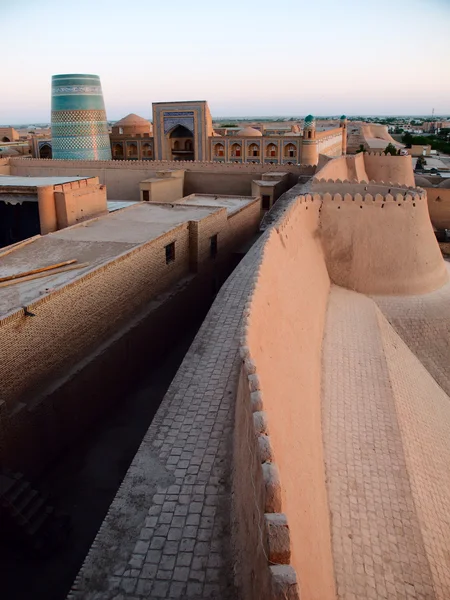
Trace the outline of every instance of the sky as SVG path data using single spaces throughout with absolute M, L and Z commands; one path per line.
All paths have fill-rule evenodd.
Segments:
M 51 106 L 51 75 L 62 73 L 91 73 L 100 75 L 108 119 L 115 120 L 133 112 L 150 119 L 152 101 L 207 100 L 213 116 L 242 116 L 353 115 L 432 114 L 450 115 L 450 0 L 132 0 L 0 0 L 1 47 L 0 88 L 0 125 L 50 121 Z

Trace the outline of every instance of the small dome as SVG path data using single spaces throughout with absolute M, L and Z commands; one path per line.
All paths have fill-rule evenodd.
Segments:
M 414 179 L 415 179 L 415 183 L 416 187 L 432 187 L 432 183 L 430 183 L 430 181 L 423 176 L 419 175 L 416 175 Z
M 450 177 L 439 184 L 438 188 L 450 189 Z
M 311 123 L 315 121 L 314 116 L 310 114 L 311 115 L 306 116 L 305 119 L 305 123 Z
M 347 120 L 347 119 L 346 115 L 342 115 L 340 118 L 341 122 L 343 120 Z
M 245 127 L 239 131 L 239 135 L 245 136 L 248 137 L 262 137 L 262 133 L 258 130 L 254 128 L 250 127 Z
M 113 127 L 135 126 L 150 125 L 149 121 L 133 113 L 131 113 L 115 123 L 114 123 Z

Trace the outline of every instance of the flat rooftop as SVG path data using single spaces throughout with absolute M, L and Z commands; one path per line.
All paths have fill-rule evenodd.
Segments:
M 39 187 L 53 185 L 58 185 L 75 181 L 90 179 L 90 176 L 80 177 L 54 176 L 38 177 L 16 176 L 10 176 L 6 175 L 0 177 L 0 187 Z
M 202 207 L 182 205 L 163 205 L 144 202 L 135 204 L 108 214 L 36 239 L 30 243 L 14 250 L 3 257 L 0 250 L 0 277 L 3 277 L 74 259 L 80 264 L 89 263 L 85 267 L 31 280 L 0 288 L 0 317 L 30 304 L 44 295 L 115 259 L 122 254 L 142 244 L 158 237 L 184 223 L 203 219 L 220 208 L 220 206 Z
M 239 196 L 225 195 L 203 194 L 192 194 L 177 201 L 177 203 L 182 203 L 191 206 L 200 206 L 220 208 L 222 207 L 227 209 L 227 214 L 233 214 L 255 201 L 258 198 L 251 196 Z

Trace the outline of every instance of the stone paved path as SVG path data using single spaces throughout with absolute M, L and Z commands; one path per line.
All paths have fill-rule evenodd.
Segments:
M 230 541 L 231 467 L 234 406 L 240 360 L 238 349 L 243 308 L 258 256 L 256 243 L 223 287 L 173 381 L 113 503 L 70 594 L 69 599 L 98 599 L 135 600 L 143 598 L 182 598 L 234 600 L 237 596 L 233 581 Z

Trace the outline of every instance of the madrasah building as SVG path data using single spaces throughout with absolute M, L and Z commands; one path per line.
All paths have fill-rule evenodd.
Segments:
M 276 123 L 275 127 L 265 123 L 258 123 L 240 128 L 222 128 L 214 129 L 210 111 L 206 101 L 189 101 L 185 102 L 153 103 L 153 124 L 138 115 L 131 114 L 114 124 L 110 135 L 112 159 L 117 160 L 211 161 L 221 163 L 285 164 L 317 164 L 320 153 L 334 158 L 346 152 L 347 128 L 347 119 L 343 115 L 337 127 L 320 131 L 313 116 L 307 116 L 302 130 L 298 123 Z

